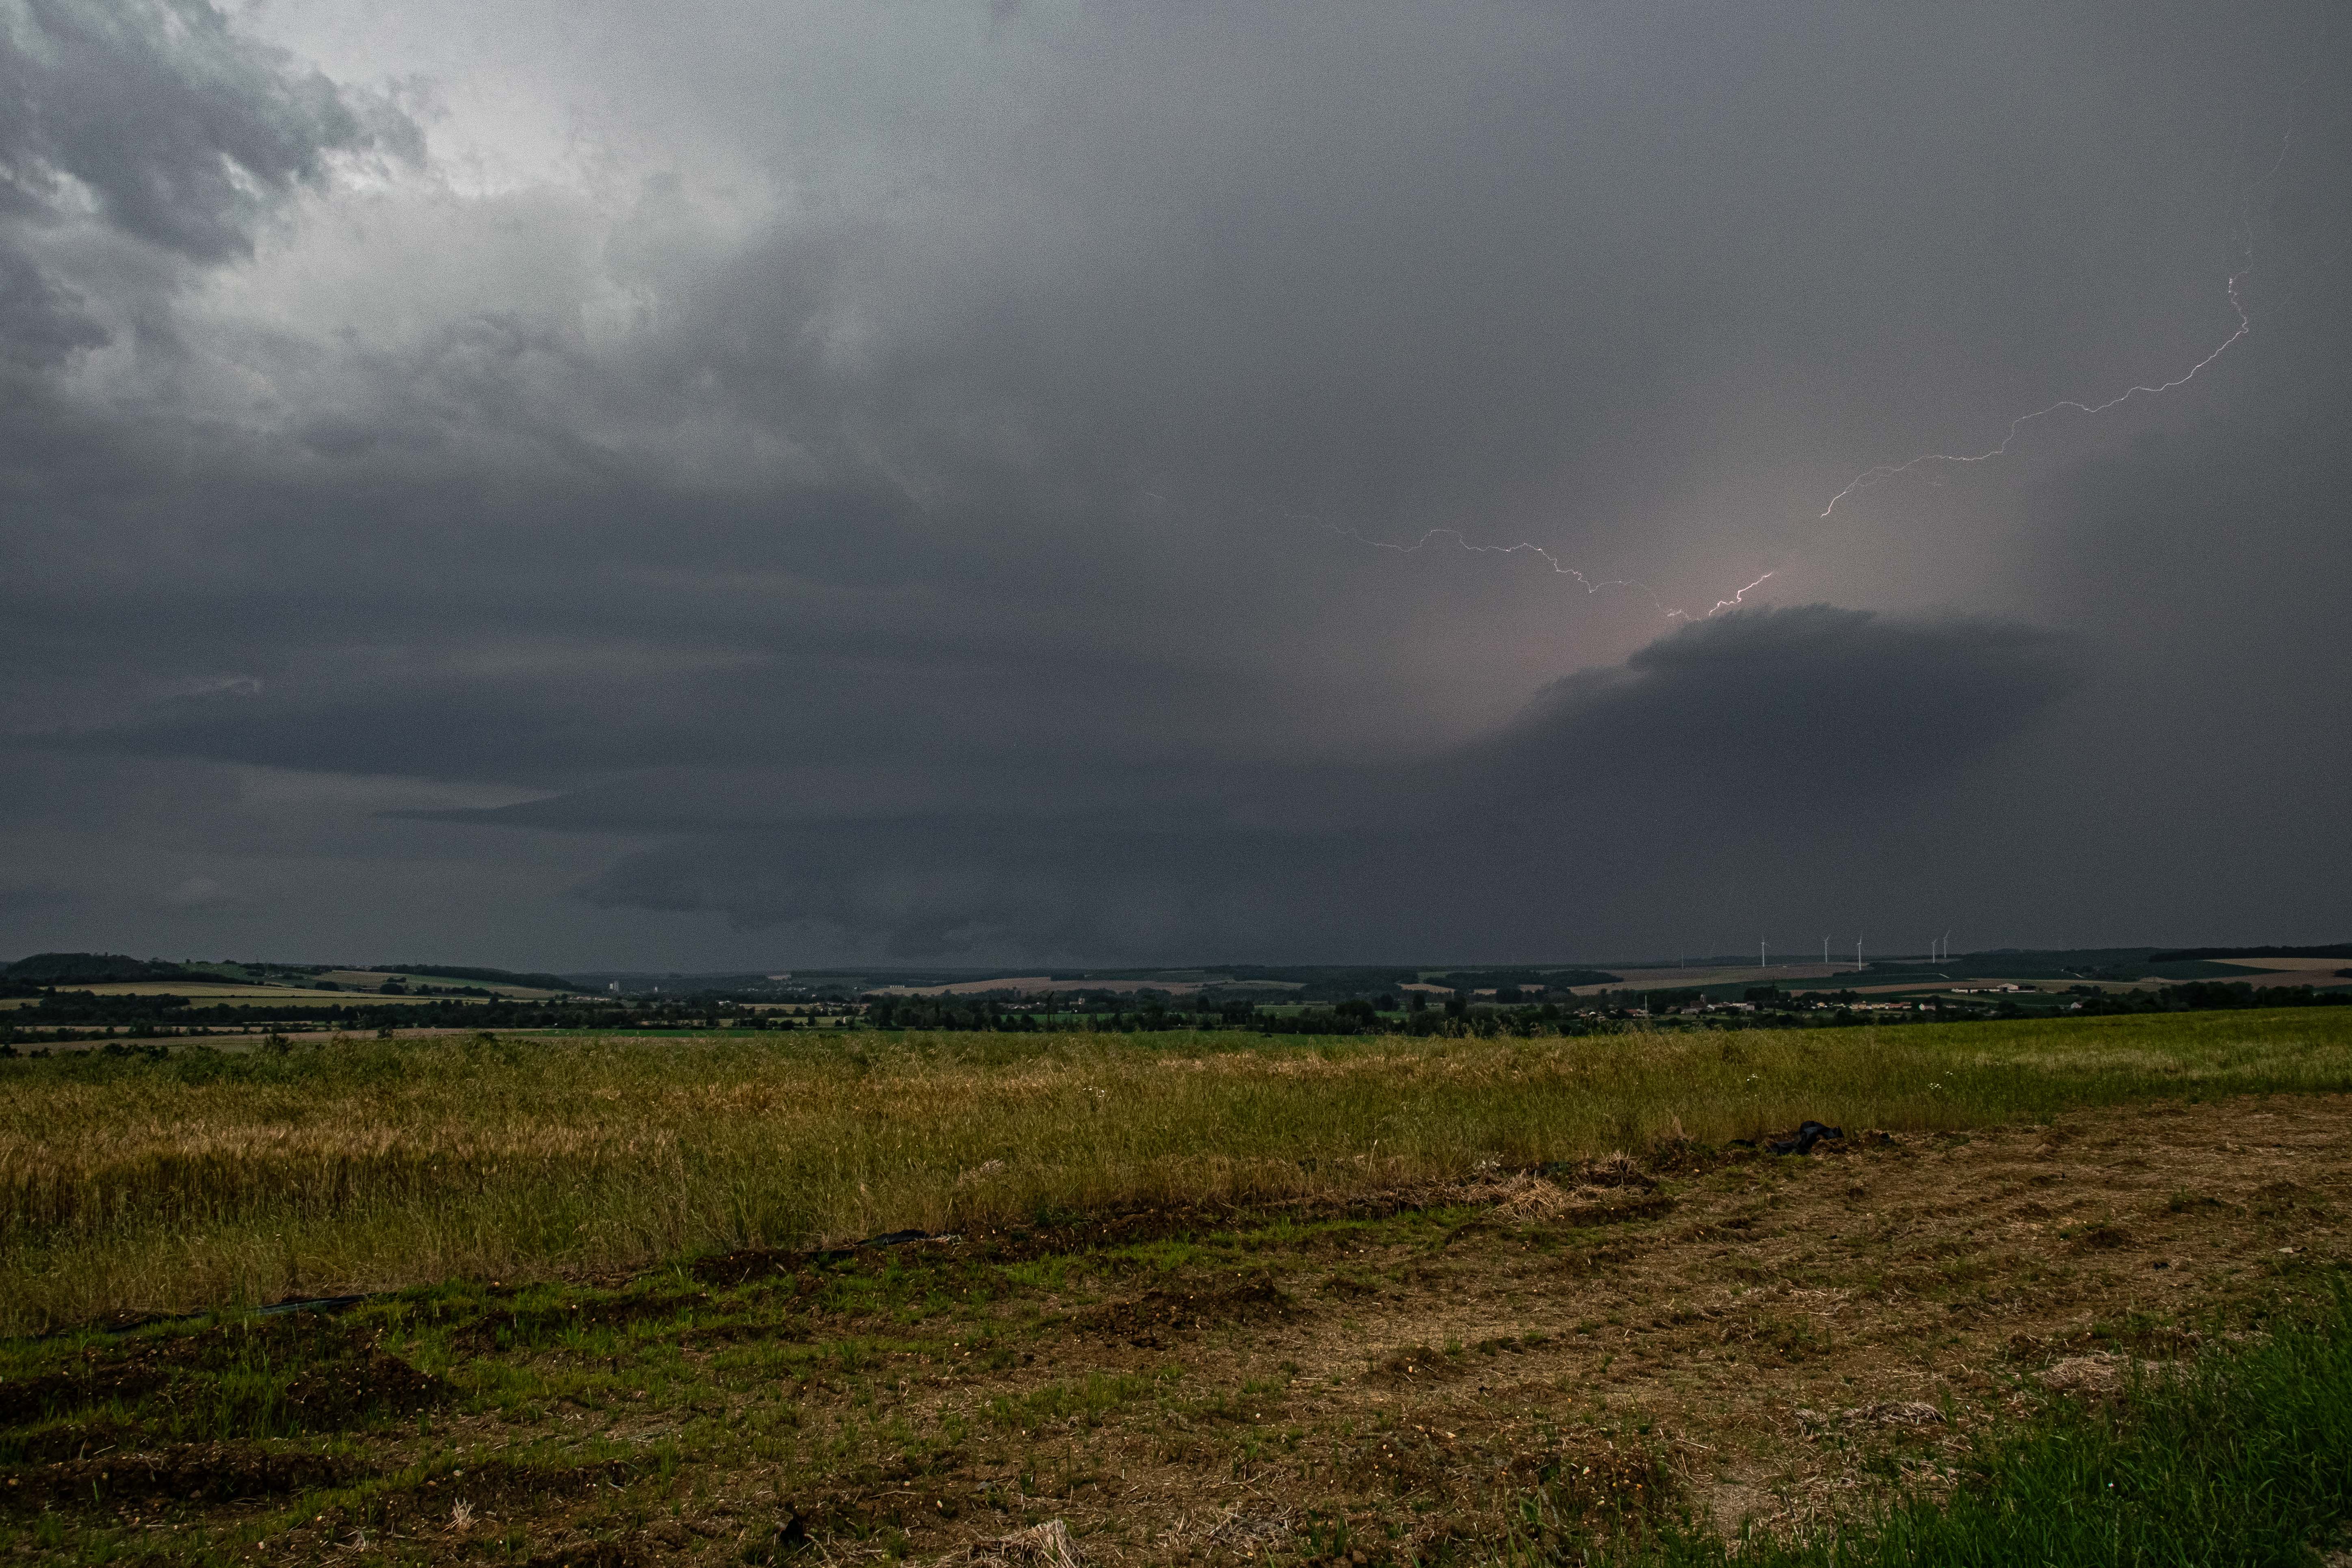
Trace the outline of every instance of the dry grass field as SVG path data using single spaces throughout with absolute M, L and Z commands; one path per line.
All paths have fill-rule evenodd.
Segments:
M 1716 1146 L 1809 1118 L 1908 1132 L 2045 1118 L 2062 1109 L 2159 1096 L 2352 1089 L 2352 1016 L 2307 1011 L 1795 1031 L 1634 1033 L 1579 1038 L 1284 1041 L 1251 1036 L 795 1035 L 780 1038 L 434 1038 L 305 1044 L 282 1054 L 179 1051 L 164 1061 L 92 1058 L 0 1063 L 0 1332 L 37 1331 L 115 1312 L 173 1311 L 468 1278 L 528 1279 L 629 1269 L 701 1250 L 824 1244 L 905 1227 L 940 1231 L 1138 1205 L 1318 1200 L 1464 1177 L 1487 1161 L 1519 1170 L 1682 1139 Z
M 1616 970 L 1617 981 L 1572 987 L 1574 994 L 1591 995 L 1608 992 L 1646 988 L 1663 990 L 1735 984 L 1790 985 L 1793 982 L 1834 983 L 1838 978 L 1858 973 L 1850 960 L 1826 963 L 1780 963 L 1767 966 L 1684 966 Z
M 1193 995 L 1209 984 L 1233 985 L 1229 977 L 1208 980 L 1171 980 L 1161 979 L 1112 980 L 1084 978 L 1057 979 L 1048 976 L 1000 977 L 927 985 L 893 984 L 877 988 L 877 994 L 892 995 L 966 996 L 1011 992 L 1029 995 L 1085 992 L 1131 994 L 1148 990 L 1176 995 Z M 1297 989 L 1296 983 L 1256 982 L 1252 989 Z
M 184 982 L 144 980 L 71 985 L 69 991 L 101 996 L 181 996 L 202 1007 L 221 1004 L 242 1005 L 257 1004 L 282 1006 L 291 1003 L 342 1004 L 362 1001 L 371 1005 L 415 1001 L 445 1001 L 449 999 L 381 994 L 372 990 L 362 994 L 347 989 L 332 991 L 281 984 Z M 0 1001 L 0 1006 L 35 1006 L 38 997 L 22 997 Z
M 0 1344 L 0 1542 L 43 1562 L 602 1563 L 973 1560 L 993 1540 L 1060 1519 L 1089 1563 L 1470 1562 L 1530 1552 L 1583 1519 L 1695 1518 L 1772 1530 L 1846 1514 L 1895 1487 L 1945 1485 L 1979 1436 L 2031 1415 L 2057 1388 L 2099 1398 L 2305 1303 L 2343 1261 L 2352 1171 L 2352 1020 L 2305 1009 L 1883 1030 L 1297 1045 L 1244 1037 L 365 1042 L 232 1060 L 8 1062 L 5 1279 L 16 1331 L 63 1331 Z M 1738 1144 L 1815 1113 L 1848 1135 L 1786 1158 Z M 243 1300 L 383 1291 L 329 1310 L 254 1316 Z M 898 1227 L 954 1237 L 844 1246 Z
M 2248 972 L 2243 978 L 2257 985 L 2309 985 L 2318 990 L 2352 986 L 2352 962 L 2343 959 L 2268 958 L 2216 961 Z
M 386 981 L 396 980 L 408 984 L 468 988 L 488 991 L 498 996 L 520 1000 L 544 1000 L 564 994 L 554 990 L 488 980 L 440 975 L 427 971 L 390 972 L 371 970 L 341 970 L 324 973 L 317 978 L 334 982 L 342 988 L 375 991 Z

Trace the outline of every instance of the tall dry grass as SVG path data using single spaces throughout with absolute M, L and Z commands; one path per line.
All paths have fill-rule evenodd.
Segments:
M 1514 1164 L 1582 1158 L 1675 1134 L 1714 1143 L 1812 1117 L 1850 1125 L 1924 1130 L 2045 1117 L 2064 1107 L 2161 1095 L 2352 1088 L 2352 1009 L 1819 1031 L 1628 1035 L 1550 1040 L 1263 1040 L 1251 1036 L 853 1036 L 758 1039 L 526 1038 L 342 1043 L 282 1056 L 186 1054 L 161 1062 L 87 1058 L 0 1063 L 0 1332 L 24 1332 L 118 1310 L 176 1310 L 429 1281 L 628 1268 L 697 1250 L 836 1239 L 907 1226 L 936 1230 L 1130 1202 L 1279 1199 L 1454 1176 L 1489 1158 Z

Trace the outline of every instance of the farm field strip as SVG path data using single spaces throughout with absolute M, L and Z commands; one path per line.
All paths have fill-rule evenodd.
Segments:
M 1576 994 L 1584 995 L 1646 987 L 1664 990 L 1734 984 L 1762 984 L 1800 980 L 1810 981 L 1825 980 L 1858 973 L 1851 961 L 1825 963 L 1799 963 L 1758 966 L 1673 967 L 1611 970 L 1621 977 L 1617 981 L 1581 985 L 1572 988 Z
M 181 996 L 200 1006 L 224 1002 L 314 1003 L 363 1003 L 370 1005 L 412 1002 L 444 1003 L 482 999 L 459 996 L 420 996 L 341 989 L 332 991 L 286 985 L 232 983 L 199 983 L 160 981 L 100 983 L 58 987 L 63 994 L 89 993 L 97 996 Z M 11 998 L 11 1005 L 32 1005 L 38 998 Z
M 1272 1038 L 1250 1035 L 855 1035 L 344 1040 L 252 1054 L 178 1050 L 161 1061 L 80 1057 L 0 1063 L 0 1331 L 41 1330 L 121 1311 L 176 1310 L 474 1278 L 514 1280 L 627 1270 L 713 1248 L 832 1243 L 897 1229 L 952 1230 L 1137 1205 L 1316 1201 L 1464 1177 L 1487 1161 L 1518 1170 L 1684 1139 L 1716 1147 L 1807 1119 L 1911 1133 L 2044 1118 L 2074 1106 L 2279 1090 L 2352 1091 L 2352 1015 L 2329 1008 L 1822 1030 L 1637 1032 L 1576 1038 Z

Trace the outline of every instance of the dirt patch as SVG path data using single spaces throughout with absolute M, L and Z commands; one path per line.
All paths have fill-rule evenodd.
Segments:
M 1085 1333 L 1118 1340 L 1143 1348 L 1159 1348 L 1163 1337 L 1231 1324 L 1271 1321 L 1289 1318 L 1299 1310 L 1296 1300 L 1268 1272 L 1259 1271 L 1232 1281 L 1192 1289 L 1152 1289 L 1129 1300 L 1108 1303 L 1078 1314 L 1073 1324 Z
M 2078 1252 L 2113 1251 L 2131 1247 L 2134 1244 L 2134 1238 L 2122 1226 L 2101 1220 L 2077 1229 L 2067 1237 L 2068 1247 Z
M 562 1521 L 580 1500 L 616 1492 L 657 1468 L 657 1460 L 615 1460 L 572 1465 L 525 1460 L 498 1456 L 452 1467 L 400 1487 L 385 1489 L 357 1506 L 339 1502 L 302 1520 L 301 1532 L 321 1541 L 347 1540 L 354 1529 L 371 1530 L 390 1537 L 465 1540 L 469 1534 L 532 1515 Z M 607 1533 L 593 1535 L 577 1530 L 562 1531 L 573 1542 L 572 1552 L 623 1549 L 638 1553 L 630 1562 L 644 1561 L 644 1542 L 616 1542 Z M 583 1554 L 565 1558 L 560 1551 L 555 1560 L 582 1562 Z
M 561 1545 L 526 1559 L 520 1568 L 645 1568 L 656 1558 L 646 1546 L 633 1542 L 590 1541 Z
M 110 1507 L 127 1499 L 221 1503 L 285 1496 L 320 1487 L 344 1484 L 368 1472 L 368 1467 L 352 1458 L 240 1442 L 169 1445 L 143 1452 L 73 1459 L 27 1468 L 13 1474 L 0 1494 L 0 1508 Z
M 2267 1182 L 2249 1194 L 2248 1206 L 2255 1213 L 2268 1218 L 2327 1218 L 2331 1212 L 2331 1207 L 2319 1193 L 2291 1179 Z
M 522 1559 L 522 1568 L 645 1568 L 661 1556 L 664 1541 L 649 1530 L 645 1540 L 570 1540 Z
M 1462 1378 L 1469 1370 L 1457 1354 L 1450 1356 L 1423 1343 L 1396 1349 L 1376 1358 L 1365 1376 L 1366 1382 L 1389 1386 L 1399 1386 L 1424 1381 L 1433 1382 Z
M 367 1334 L 325 1320 L 284 1317 L 236 1321 L 177 1337 L 131 1340 L 88 1347 L 70 1368 L 0 1384 L 0 1427 L 21 1427 L 123 1405 L 161 1406 L 168 1426 L 190 1421 L 257 1436 L 300 1431 L 331 1431 L 438 1405 L 452 1393 L 446 1383 L 378 1348 Z
M 627 1327 L 643 1321 L 677 1318 L 710 1302 L 707 1293 L 632 1293 L 556 1300 L 496 1309 L 475 1319 L 458 1340 L 465 1347 L 481 1352 L 542 1344 L 570 1332 Z
M 748 1248 L 697 1258 L 688 1265 L 688 1272 L 699 1283 L 718 1289 L 730 1289 L 768 1279 L 813 1276 L 813 1271 L 879 1260 L 884 1249 L 866 1246 L 828 1248 Z
M 398 1357 L 371 1348 L 362 1355 L 313 1365 L 294 1377 L 286 1388 L 286 1406 L 308 1430 L 335 1430 L 375 1418 L 408 1414 L 441 1404 L 451 1394 L 450 1386 L 439 1378 L 421 1371 Z
M 1622 1153 L 1601 1162 L 1547 1167 L 1540 1173 L 1484 1173 L 1467 1183 L 1422 1184 L 1384 1192 L 1290 1203 L 1151 1205 L 1111 1209 L 1065 1223 L 972 1230 L 951 1236 L 920 1238 L 923 1256 L 997 1266 L 1275 1224 L 1314 1226 L 1343 1221 L 1377 1221 L 1437 1208 L 1492 1205 L 1513 1181 L 1570 1179 L 1579 1191 L 1573 1201 L 1617 1217 L 1638 1217 L 1638 1203 L 1621 1189 L 1652 1192 L 1658 1184 L 1656 1171 L 1696 1170 L 1733 1156 L 1692 1146 L 1664 1152 L 1649 1171 Z M 894 1248 L 860 1245 L 828 1248 L 746 1248 L 694 1259 L 687 1268 L 698 1284 L 729 1289 L 764 1279 L 821 1272 L 887 1268 Z

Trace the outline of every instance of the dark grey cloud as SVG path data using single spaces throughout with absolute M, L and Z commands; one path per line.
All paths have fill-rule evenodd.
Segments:
M 79 350 L 92 348 L 106 341 L 106 331 L 79 310 L 80 296 L 46 275 L 27 256 L 0 249 L 0 354 L 19 366 L 35 367 L 60 361 Z
M 857 956 L 1493 955 L 1747 943 L 1757 927 L 1972 921 L 1981 939 L 2319 937 L 2336 867 L 2284 847 L 2334 807 L 2348 761 L 2333 707 L 2346 658 L 2329 628 L 2348 561 L 2340 459 L 2347 105 L 2332 85 L 2346 40 L 2317 6 L 1908 12 L 1836 5 L 1643 10 L 1083 6 L 1065 13 L 586 3 L 551 20 L 424 0 L 391 12 L 0 3 L 0 334 L 16 366 L 0 432 L 0 855 L 69 900 L 0 921 L 0 946 L 160 946 L 328 929 L 406 949 L 461 886 L 498 963 L 738 963 Z M 2252 241 L 2254 331 L 2182 394 L 2036 429 L 2007 459 L 1877 485 L 1822 520 L 1825 498 L 1874 462 L 1991 444 L 2019 409 L 2178 372 L 2234 324 L 2219 286 Z M 1540 545 L 1609 588 L 1590 595 L 1532 556 L 1373 550 L 1435 529 Z M 2263 827 L 2211 827 L 2232 788 L 2290 803 Z M 1676 624 L 1769 570 L 1750 602 L 1806 606 Z M 2184 702 L 2222 742 L 2178 754 Z
M 2018 731 L 2077 682 L 2070 638 L 2045 629 L 1976 616 L 1905 623 L 1862 611 L 1819 605 L 1774 612 L 1739 611 L 1693 625 L 1637 651 L 1620 667 L 1580 672 L 1546 689 L 1527 717 L 1481 750 L 1483 767 L 1502 795 L 1664 790 L 1775 810 L 1831 790 L 1876 795 L 1947 776 L 1993 742 Z
M 583 889 L 603 906 L 719 912 L 741 928 L 794 928 L 828 945 L 925 959 L 1147 958 L 1181 951 L 1231 960 L 1267 947 L 1322 959 L 1381 950 L 1411 931 L 1423 942 L 1488 951 L 1517 949 L 1531 923 L 1557 933 L 1559 889 L 1587 875 L 1593 834 L 1606 833 L 1612 864 L 1660 866 L 1686 858 L 1695 814 L 1754 833 L 1807 803 L 1897 816 L 2042 715 L 2078 677 L 2068 638 L 1986 618 L 1910 623 L 1821 605 L 1745 613 L 1676 631 L 1616 665 L 1561 680 L 1501 735 L 1438 758 L 1382 767 L 1232 769 L 1193 775 L 1189 798 L 1147 775 L 1097 776 L 1058 792 L 1050 779 L 959 781 L 894 779 L 886 793 L 847 795 L 825 778 L 739 779 L 719 800 L 667 776 L 450 818 L 665 833 L 672 841 L 626 858 Z M 1622 888 L 1584 888 L 1574 940 L 1599 942 L 1626 916 Z M 966 809 L 908 810 L 908 790 L 960 793 Z
M 67 905 L 71 901 L 71 893 L 62 884 L 46 879 L 0 884 L 0 910 L 16 916 L 46 914 Z

